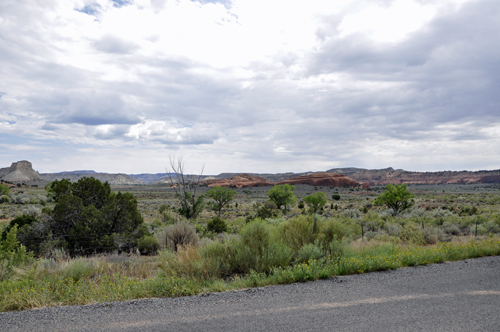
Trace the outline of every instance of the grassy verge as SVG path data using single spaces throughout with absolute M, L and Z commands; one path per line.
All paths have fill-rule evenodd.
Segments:
M 375 242 L 353 243 L 347 246 L 342 257 L 338 259 L 326 258 L 271 270 L 268 274 L 252 272 L 243 276 L 234 276 L 227 279 L 194 277 L 181 277 L 169 274 L 168 269 L 161 268 L 165 263 L 163 256 L 122 258 L 118 257 L 98 257 L 90 259 L 81 258 L 70 260 L 39 260 L 29 266 L 17 269 L 14 278 L 0 282 L 0 311 L 18 310 L 63 305 L 74 305 L 155 297 L 174 297 L 238 289 L 249 287 L 283 284 L 328 278 L 334 276 L 387 270 L 410 266 L 424 265 L 487 256 L 500 255 L 500 241 L 497 237 L 481 241 L 470 239 L 462 243 L 443 243 L 433 246 L 406 246 Z

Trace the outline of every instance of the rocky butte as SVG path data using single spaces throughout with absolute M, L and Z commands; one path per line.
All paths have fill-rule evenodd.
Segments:
M 42 181 L 42 178 L 39 173 L 32 168 L 32 163 L 23 159 L 22 161 L 15 162 L 9 167 L 0 169 L 0 180 L 16 182 Z
M 356 187 L 360 185 L 359 183 L 346 175 L 329 173 L 320 172 L 294 177 L 280 182 L 277 184 L 290 184 L 294 185 L 301 184 L 306 184 L 316 186 L 325 186 L 342 187 L 346 186 L 350 187 L 354 186 Z

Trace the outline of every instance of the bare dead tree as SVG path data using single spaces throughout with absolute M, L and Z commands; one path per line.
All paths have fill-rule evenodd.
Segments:
M 169 181 L 174 190 L 177 197 L 180 200 L 181 206 L 178 210 L 179 214 L 183 215 L 188 219 L 193 219 L 197 217 L 202 210 L 204 205 L 204 199 L 203 195 L 197 195 L 197 190 L 199 186 L 199 183 L 203 174 L 204 166 L 199 175 L 186 175 L 184 171 L 184 163 L 182 158 L 177 158 L 169 156 L 170 169 L 166 169 L 169 174 Z M 171 173 L 176 174 L 173 177 Z

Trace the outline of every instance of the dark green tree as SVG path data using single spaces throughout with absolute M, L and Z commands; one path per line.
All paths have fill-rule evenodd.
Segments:
M 296 201 L 296 197 L 293 193 L 295 186 L 289 184 L 285 184 L 281 185 L 276 185 L 266 193 L 269 199 L 275 203 L 280 210 L 281 206 L 285 206 L 285 210 L 287 205 L 294 205 Z
M 48 188 L 53 191 L 56 204 L 51 214 L 53 220 L 50 227 L 52 237 L 73 254 L 90 254 L 94 252 L 103 252 L 115 250 L 125 251 L 136 247 L 138 238 L 149 234 L 137 207 L 137 201 L 131 193 L 114 193 L 107 182 L 103 183 L 93 178 L 83 178 L 76 182 L 68 184 L 65 180 L 59 181 Z
M 214 201 L 211 205 L 212 209 L 218 213 L 219 219 L 220 217 L 222 208 L 232 201 L 237 192 L 231 189 L 224 187 L 219 186 L 215 186 L 206 193 L 205 195 L 210 198 Z
M 64 179 L 60 180 L 56 180 L 47 184 L 44 189 L 48 192 L 47 196 L 57 202 L 65 195 L 67 195 L 71 194 L 71 181 L 68 179 Z
M 377 197 L 375 201 L 374 200 L 374 205 L 379 206 L 384 205 L 392 209 L 396 215 L 405 210 L 411 207 L 415 204 L 414 197 L 407 189 L 404 183 L 400 185 L 395 185 L 389 184 L 385 186 L 385 192 Z

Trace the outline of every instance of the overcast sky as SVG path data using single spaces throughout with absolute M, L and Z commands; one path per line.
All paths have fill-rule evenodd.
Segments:
M 165 173 L 169 156 L 184 157 L 187 172 L 197 172 L 205 165 L 204 174 L 227 172 L 285 172 L 319 171 L 337 167 L 398 168 L 415 171 L 500 169 L 500 1 L 496 0 L 198 0 L 0 0 L 0 167 L 8 167 L 12 162 L 27 159 L 40 173 L 86 169 L 112 173 Z

